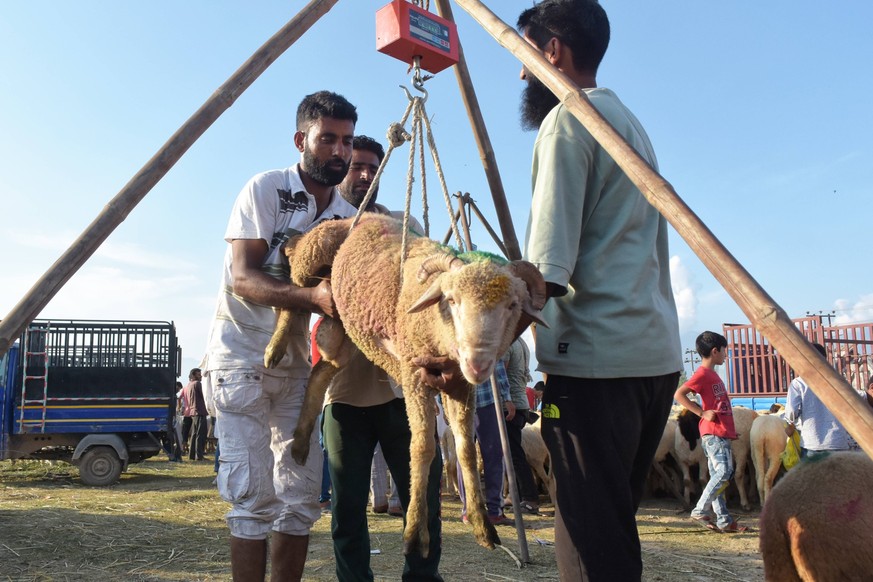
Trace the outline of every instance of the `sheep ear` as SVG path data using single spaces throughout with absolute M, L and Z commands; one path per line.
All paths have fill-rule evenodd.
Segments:
M 437 303 L 442 299 L 442 290 L 438 280 L 435 280 L 425 292 L 407 311 L 407 313 L 416 313 L 421 311 L 428 307 Z
M 521 310 L 536 323 L 546 328 L 550 327 L 541 316 L 542 313 L 541 310 L 535 309 L 529 304 L 526 302 Z

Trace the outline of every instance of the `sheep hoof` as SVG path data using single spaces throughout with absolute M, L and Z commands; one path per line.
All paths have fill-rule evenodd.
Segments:
M 501 543 L 495 527 L 489 521 L 485 521 L 481 528 L 474 525 L 474 535 L 478 544 L 488 549 L 494 549 L 495 545 L 499 545 Z
M 281 361 L 285 354 L 285 350 L 280 348 L 277 342 L 271 341 L 265 350 L 264 361 L 266 368 L 271 369 L 276 367 Z
M 422 558 L 427 558 L 429 553 L 429 543 L 423 541 L 421 536 L 414 532 L 409 538 L 404 537 L 403 551 L 404 555 L 420 554 Z
M 300 465 L 305 465 L 306 461 L 308 457 L 310 448 L 308 440 L 298 439 L 295 438 L 291 446 L 291 454 L 293 459 Z

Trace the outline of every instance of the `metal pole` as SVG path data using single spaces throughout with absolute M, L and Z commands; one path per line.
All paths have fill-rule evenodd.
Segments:
M 290 21 L 252 55 L 176 132 L 107 205 L 99 215 L 34 285 L 0 323 L 0 355 L 4 354 L 20 335 L 26 325 L 35 318 L 56 294 L 155 185 L 196 141 L 277 58 L 309 29 L 316 21 L 333 7 L 338 0 L 312 0 Z
M 496 374 L 492 374 L 491 379 L 492 391 L 503 453 L 505 470 L 505 474 L 508 481 L 518 539 L 521 560 L 523 564 L 531 563 L 522 513 L 520 509 L 520 498 L 508 438 L 508 434 L 503 413 L 502 401 L 497 382 Z

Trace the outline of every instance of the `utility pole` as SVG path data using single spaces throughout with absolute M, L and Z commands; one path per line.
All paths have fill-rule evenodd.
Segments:
M 687 348 L 685 351 L 686 357 L 684 362 L 690 364 L 692 373 L 695 371 L 695 364 L 701 361 L 698 353 L 694 349 Z

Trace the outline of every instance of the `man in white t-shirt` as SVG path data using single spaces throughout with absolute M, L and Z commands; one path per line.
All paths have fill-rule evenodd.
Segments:
M 308 325 L 311 312 L 337 316 L 328 281 L 307 289 L 290 284 L 288 263 L 281 248 L 291 235 L 308 231 L 322 221 L 353 216 L 357 210 L 340 196 L 336 188 L 348 172 L 357 113 L 355 107 L 339 94 L 322 91 L 305 97 L 298 107 L 293 145 L 301 152 L 301 162 L 291 167 L 257 174 L 244 186 L 234 205 L 225 235 L 228 244 L 216 313 L 208 341 L 206 366 L 221 445 L 218 487 L 220 495 L 233 506 L 226 516 L 231 535 L 231 560 L 234 580 L 264 580 L 267 561 L 267 535 L 271 532 L 271 575 L 274 580 L 301 580 L 312 525 L 321 514 L 317 498 L 321 481 L 321 455 L 310 455 L 305 465 L 297 465 L 290 453 L 293 432 L 297 423 L 310 370 Z M 274 369 L 264 369 L 264 351 L 276 324 L 275 306 L 295 311 L 291 340 L 286 355 Z M 311 449 L 317 450 L 318 431 L 312 433 Z

